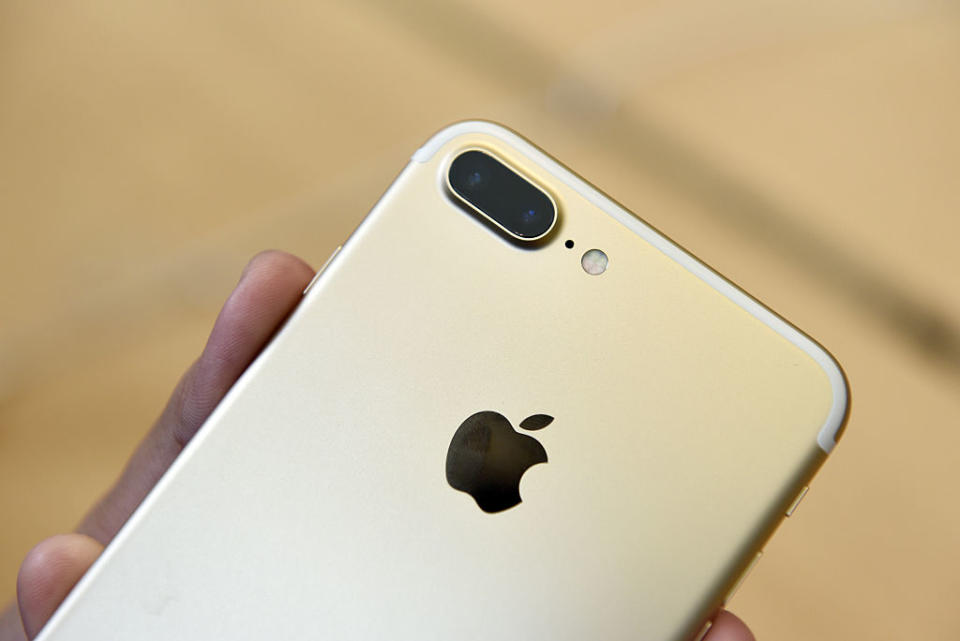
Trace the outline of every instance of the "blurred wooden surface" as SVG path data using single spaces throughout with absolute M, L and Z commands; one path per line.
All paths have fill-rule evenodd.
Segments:
M 317 264 L 350 232 L 417 146 L 439 127 L 467 116 L 499 120 L 519 130 L 827 345 L 844 365 L 853 386 L 854 409 L 847 435 L 795 516 L 780 531 L 732 605 L 764 639 L 955 639 L 960 586 L 960 393 L 960 264 L 955 247 L 960 233 L 960 9 L 949 3 L 692 1 L 642 4 L 600 0 L 581 6 L 511 2 L 203 3 L 136 4 L 70 0 L 56 4 L 9 2 L 0 5 L 0 508 L 0 599 L 12 596 L 17 563 L 36 540 L 69 529 L 112 479 L 194 355 L 249 254 L 267 246 L 288 249 Z

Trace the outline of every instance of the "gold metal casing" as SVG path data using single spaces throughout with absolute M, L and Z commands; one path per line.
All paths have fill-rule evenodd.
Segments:
M 490 123 L 462 123 L 440 133 L 419 152 L 312 286 L 284 328 L 232 389 L 201 431 L 49 624 L 40 640 L 164 639 L 616 639 L 668 641 L 690 639 L 711 617 L 828 454 L 846 417 L 847 392 L 841 372 L 821 348 L 514 134 Z M 545 412 L 556 419 L 536 434 L 550 460 L 527 471 L 521 483 L 522 504 L 491 515 L 445 482 L 444 463 L 449 440 L 463 419 L 480 410 L 497 410 L 516 426 L 524 417 Z M 454 155 L 465 148 L 486 148 L 548 192 L 558 205 L 560 220 L 549 237 L 530 248 L 511 242 L 457 204 L 445 189 L 445 170 Z M 582 270 L 579 256 L 598 247 L 611 258 L 606 274 L 591 277 Z

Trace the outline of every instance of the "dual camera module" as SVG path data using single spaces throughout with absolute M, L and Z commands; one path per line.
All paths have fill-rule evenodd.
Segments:
M 557 210 L 553 201 L 545 192 L 489 154 L 473 148 L 460 154 L 451 163 L 448 174 L 448 185 L 456 196 L 510 235 L 520 240 L 529 241 L 540 239 L 552 230 L 557 220 Z
M 486 218 L 502 231 L 517 240 L 528 242 L 541 240 L 554 228 L 558 218 L 557 208 L 553 199 L 542 190 L 490 154 L 472 148 L 457 155 L 451 163 L 447 176 L 448 187 L 461 201 Z M 608 258 L 602 250 L 590 249 L 581 258 L 581 265 L 586 274 L 601 275 L 607 269 Z M 573 240 L 566 240 L 565 245 L 568 249 L 574 246 Z

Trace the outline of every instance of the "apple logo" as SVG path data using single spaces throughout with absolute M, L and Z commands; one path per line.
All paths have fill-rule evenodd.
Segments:
M 471 495 L 482 510 L 489 513 L 499 512 L 520 504 L 519 483 L 526 470 L 535 464 L 548 462 L 546 451 L 537 439 L 517 432 L 503 415 L 493 411 L 481 411 L 470 416 L 457 428 L 449 446 L 446 461 L 446 477 L 449 484 L 455 489 Z M 544 428 L 553 421 L 553 417 L 537 413 L 525 419 L 519 424 L 522 429 L 534 431 Z

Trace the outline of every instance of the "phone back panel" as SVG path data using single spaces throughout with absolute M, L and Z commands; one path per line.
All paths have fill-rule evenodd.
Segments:
M 843 375 L 822 349 L 518 136 L 490 123 L 461 123 L 441 132 L 417 154 L 309 291 L 285 326 L 226 396 L 206 424 L 42 632 L 41 641 L 232 639 L 685 639 L 701 629 L 831 449 L 847 411 Z M 559 205 L 560 222 L 548 241 L 531 250 L 509 242 L 454 202 L 442 181 L 453 154 L 470 147 L 486 148 L 549 192 Z M 446 482 L 445 461 L 452 436 L 464 419 L 483 409 L 499 412 L 542 444 L 549 459 L 525 472 L 520 487 L 523 503 L 491 515 Z M 584 273 L 579 257 L 592 247 L 609 255 L 609 269 L 599 277 Z M 526 432 L 517 424 L 534 413 L 556 419 L 542 431 Z

